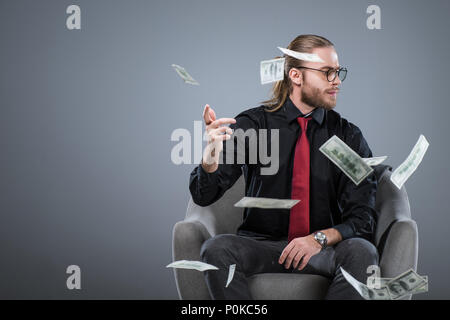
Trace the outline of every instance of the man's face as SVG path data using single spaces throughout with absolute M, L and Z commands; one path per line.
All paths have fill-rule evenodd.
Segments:
M 321 107 L 328 110 L 333 109 L 336 105 L 338 91 L 341 81 L 338 76 L 331 82 L 328 81 L 325 73 L 314 70 L 301 68 L 299 69 L 303 75 L 303 82 L 301 87 L 302 101 L 312 107 Z M 333 47 L 327 47 L 325 48 L 316 48 L 311 52 L 319 55 L 319 57 L 325 62 L 303 62 L 303 67 L 318 69 L 326 71 L 332 68 L 336 69 L 340 68 L 337 54 Z

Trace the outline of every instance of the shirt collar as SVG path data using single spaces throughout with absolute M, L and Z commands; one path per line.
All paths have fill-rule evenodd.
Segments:
M 305 116 L 294 104 L 289 97 L 287 97 L 284 108 L 286 113 L 286 117 L 289 123 L 295 120 L 299 117 L 303 117 Z M 324 119 L 325 111 L 323 108 L 318 107 L 312 111 L 311 114 L 312 118 L 320 125 L 322 124 Z

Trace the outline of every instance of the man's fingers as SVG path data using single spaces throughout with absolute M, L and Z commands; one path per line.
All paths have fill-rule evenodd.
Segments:
M 283 264 L 286 258 L 289 254 L 293 247 L 293 245 L 291 241 L 284 249 L 281 254 L 278 262 L 280 263 L 278 264 Z
M 304 260 L 304 255 L 303 258 L 300 250 L 299 250 L 293 259 L 292 266 L 295 270 L 299 265 L 299 264 L 302 260 L 302 257 Z
M 214 129 L 209 132 L 210 135 L 217 135 L 225 133 L 225 132 L 231 135 L 233 132 L 234 131 L 230 128 L 226 126 L 222 126 L 224 127 L 221 127 Z
M 227 134 L 222 135 L 221 133 L 221 135 L 217 135 L 211 136 L 210 141 L 210 142 L 215 143 L 213 142 L 223 141 L 231 139 L 231 135 Z
M 236 120 L 233 118 L 221 118 L 211 122 L 208 126 L 210 128 L 206 128 L 209 129 L 216 128 L 222 125 L 228 124 L 232 124 L 236 123 Z
M 208 126 L 209 125 L 214 121 L 216 120 L 216 115 L 214 111 L 209 105 L 210 104 L 206 104 L 204 109 L 203 112 L 203 117 L 205 124 L 206 125 Z
M 211 109 L 209 105 L 210 104 L 206 104 L 204 109 L 203 112 L 203 118 L 206 126 L 212 123 L 215 119 L 213 120 L 210 113 Z
M 216 120 L 216 115 L 213 109 L 211 108 L 209 108 L 209 112 L 210 118 L 213 122 L 214 121 Z
M 290 253 L 286 259 L 285 266 L 286 269 L 288 269 L 290 268 L 295 256 L 299 255 L 300 257 L 303 256 L 303 253 L 299 250 L 295 248 L 290 252 Z
M 305 268 L 309 261 L 311 257 L 310 255 L 304 255 L 301 263 L 299 267 L 298 266 L 298 270 L 301 270 Z
M 293 255 L 294 257 L 296 253 L 293 249 L 288 256 L 286 258 L 284 265 L 286 269 L 289 269 L 292 261 L 293 259 Z

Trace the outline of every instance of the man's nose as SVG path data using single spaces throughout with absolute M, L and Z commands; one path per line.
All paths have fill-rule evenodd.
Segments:
M 336 76 L 332 83 L 334 84 L 332 85 L 336 85 L 334 86 L 341 84 L 342 82 L 337 74 Z

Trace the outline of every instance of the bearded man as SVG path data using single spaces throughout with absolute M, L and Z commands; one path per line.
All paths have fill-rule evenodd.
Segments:
M 315 35 L 299 35 L 286 47 L 293 51 L 318 55 L 323 62 L 304 61 L 285 55 L 284 79 L 275 83 L 273 87 L 273 97 L 258 107 L 244 111 L 234 118 L 217 118 L 213 109 L 206 104 L 203 115 L 209 140 L 201 164 L 191 172 L 189 188 L 194 202 L 202 206 L 208 206 L 218 200 L 244 173 L 246 184 L 246 196 L 285 199 L 297 199 L 301 201 L 290 209 L 275 209 L 245 208 L 242 223 L 235 234 L 221 234 L 208 239 L 201 248 L 201 257 L 204 262 L 217 266 L 219 270 L 205 271 L 205 279 L 212 299 L 252 299 L 246 278 L 257 273 L 291 272 L 317 274 L 328 277 L 331 283 L 325 299 L 362 299 L 342 275 L 340 266 L 364 284 L 367 278 L 366 270 L 369 265 L 378 265 L 378 253 L 373 243 L 376 220 L 375 202 L 377 181 L 373 173 L 356 185 L 318 149 L 335 134 L 363 158 L 372 157 L 372 153 L 360 129 L 334 111 L 341 83 L 345 80 L 347 69 L 340 66 L 334 45 L 328 39 Z M 255 163 L 219 163 L 219 153 L 225 153 L 227 143 L 234 143 L 232 132 L 237 129 L 248 130 L 279 130 L 279 165 L 277 173 L 268 175 L 260 174 L 265 165 L 259 161 Z M 228 267 L 236 263 L 234 278 L 227 287 Z

